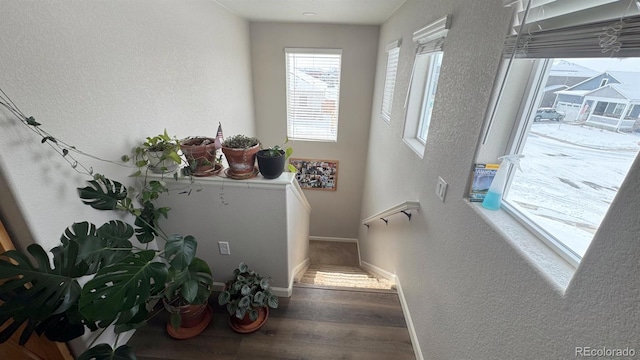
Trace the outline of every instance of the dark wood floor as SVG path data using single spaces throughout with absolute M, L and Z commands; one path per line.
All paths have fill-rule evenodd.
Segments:
M 228 325 L 228 316 L 223 308 L 212 302 L 214 314 L 212 322 L 206 330 L 196 338 L 185 340 L 173 340 L 165 332 L 166 317 L 160 316 L 145 327 L 139 329 L 129 343 L 135 349 L 139 360 L 178 359 L 232 359 L 236 360 L 271 359 L 360 359 L 364 360 L 387 359 L 399 360 L 415 358 L 397 294 L 373 292 L 359 292 L 295 287 L 291 298 L 281 298 L 279 309 L 273 309 L 266 324 L 257 333 L 242 335 L 234 333 Z

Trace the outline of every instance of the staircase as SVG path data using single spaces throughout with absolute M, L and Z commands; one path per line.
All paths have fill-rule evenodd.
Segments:
M 310 265 L 302 275 L 297 277 L 295 285 L 301 287 L 307 287 L 375 291 L 396 292 L 394 284 L 386 279 L 374 275 L 365 271 L 359 267 L 357 243 L 322 241 L 310 241 L 309 255 L 310 253 Z

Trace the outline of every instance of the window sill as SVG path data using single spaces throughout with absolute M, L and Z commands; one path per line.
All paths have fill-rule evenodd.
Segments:
M 415 138 L 403 138 L 403 140 L 409 147 L 412 150 L 422 159 L 424 155 L 425 149 L 425 145 L 423 144 Z
M 576 268 L 569 263 L 554 251 L 542 242 L 537 236 L 532 233 L 513 217 L 503 210 L 493 211 L 483 208 L 480 203 L 476 203 L 468 202 L 469 206 L 495 230 L 504 240 L 518 251 L 560 294 L 564 294 L 576 270 Z

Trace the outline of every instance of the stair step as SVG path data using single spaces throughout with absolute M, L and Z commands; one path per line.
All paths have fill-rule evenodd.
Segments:
M 319 265 L 315 264 L 310 266 L 304 274 L 298 281 L 299 284 L 314 285 L 325 287 L 351 288 L 362 289 L 395 290 L 395 285 L 386 279 L 378 278 L 358 267 L 350 266 L 324 265 Z

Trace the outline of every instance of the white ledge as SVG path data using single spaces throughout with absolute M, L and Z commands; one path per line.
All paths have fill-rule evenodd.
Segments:
M 386 210 L 371 216 L 361 221 L 363 225 L 367 225 L 372 222 L 404 211 L 413 210 L 419 210 L 420 206 L 420 203 L 415 201 L 405 201 Z
M 193 184 L 200 186 L 220 186 L 229 188 L 238 187 L 253 189 L 260 189 L 282 191 L 289 187 L 307 210 L 311 212 L 311 207 L 297 181 L 294 173 L 288 172 L 283 172 L 281 176 L 275 179 L 266 179 L 260 173 L 253 178 L 242 180 L 237 180 L 217 175 L 202 177 L 193 177 Z M 182 188 L 191 181 L 188 177 L 180 176 L 177 181 L 173 178 L 173 173 L 163 174 L 148 173 L 148 178 L 155 179 L 161 179 L 166 182 L 168 188 L 173 190 L 172 182 Z

